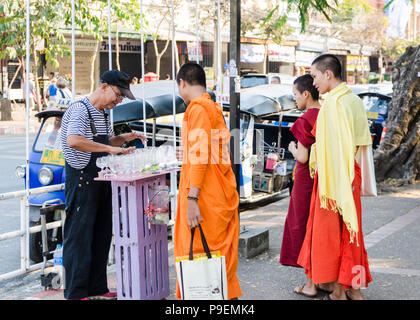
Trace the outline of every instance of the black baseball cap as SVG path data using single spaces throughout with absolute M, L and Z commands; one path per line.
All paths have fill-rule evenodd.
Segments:
M 121 71 L 117 70 L 109 70 L 111 71 L 106 71 L 101 77 L 101 82 L 117 86 L 120 90 L 122 94 L 132 100 L 136 100 L 134 96 L 130 90 L 130 83 L 131 78 L 125 73 Z

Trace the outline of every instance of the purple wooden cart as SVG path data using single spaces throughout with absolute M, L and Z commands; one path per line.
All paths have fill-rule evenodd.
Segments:
M 111 181 L 112 189 L 113 219 L 115 243 L 116 270 L 117 280 L 117 300 L 159 300 L 169 296 L 168 242 L 166 224 L 153 225 L 149 223 L 144 211 L 148 207 L 149 188 L 155 185 L 166 185 L 166 172 L 139 177 L 95 179 Z

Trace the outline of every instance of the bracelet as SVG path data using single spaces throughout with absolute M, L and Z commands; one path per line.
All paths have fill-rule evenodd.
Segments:
M 198 201 L 198 197 L 188 196 L 187 197 L 188 200 Z

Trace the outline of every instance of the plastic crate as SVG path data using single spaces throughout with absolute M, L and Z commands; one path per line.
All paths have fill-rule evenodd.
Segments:
M 144 211 L 148 204 L 148 189 L 151 185 L 166 185 L 166 177 L 165 173 L 136 179 L 112 180 L 114 230 L 117 285 L 117 300 L 159 300 L 169 296 L 168 240 L 166 224 L 156 225 L 149 223 Z

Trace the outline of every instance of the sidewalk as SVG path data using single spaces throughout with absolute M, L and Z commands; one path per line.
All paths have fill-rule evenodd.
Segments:
M 22 135 L 26 133 L 26 110 L 24 104 L 15 104 L 12 108 L 12 119 L 14 120 L 8 121 L 0 121 L 0 135 Z M 29 133 L 37 133 L 41 124 L 37 118 L 35 117 L 36 111 L 31 111 L 30 114 Z
M 367 300 L 420 300 L 420 251 L 417 246 L 420 241 L 420 183 L 400 188 L 397 192 L 382 194 L 375 198 L 362 198 L 363 214 L 363 229 L 373 281 L 368 288 L 362 291 Z M 287 267 L 283 266 L 278 263 L 285 219 L 288 207 L 289 197 L 285 197 L 275 202 L 241 212 L 241 225 L 247 228 L 268 228 L 270 235 L 270 245 L 269 250 L 252 259 L 239 258 L 238 275 L 242 290 L 241 300 L 305 300 L 309 299 L 292 292 L 295 287 L 304 283 L 305 277 L 302 269 Z M 64 300 L 62 291 L 44 291 L 40 284 L 40 271 L 28 275 L 0 283 L 0 299 L 9 300 Z M 166 299 L 174 300 L 176 281 L 172 244 L 169 242 L 169 264 L 170 296 Z M 108 280 L 110 290 L 116 290 L 116 269 L 114 264 L 108 268 Z

